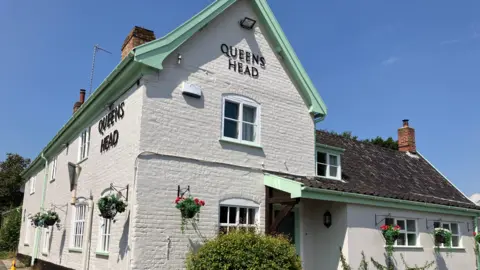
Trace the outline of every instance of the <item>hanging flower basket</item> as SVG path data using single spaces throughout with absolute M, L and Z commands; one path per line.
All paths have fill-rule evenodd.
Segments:
M 198 221 L 198 215 L 200 211 L 201 207 L 205 206 L 205 202 L 202 200 L 197 199 L 199 198 L 193 198 L 190 196 L 188 197 L 177 197 L 175 201 L 176 207 L 176 208 L 180 210 L 182 219 L 181 228 L 182 233 L 184 233 L 184 230 L 185 226 L 189 220 L 193 222 L 195 222 L 195 218 L 196 216 Z
M 43 226 L 42 214 L 39 212 L 37 212 L 34 216 L 30 217 L 31 221 L 31 225 L 34 227 Z
M 380 227 L 380 228 L 385 239 L 386 243 L 386 247 L 388 255 L 391 256 L 393 252 L 393 246 L 395 242 L 398 238 L 400 233 L 400 226 L 396 225 L 395 226 L 391 225 L 384 225 Z
M 58 214 L 54 211 L 48 210 L 48 211 L 42 214 L 41 213 L 41 218 L 43 221 L 43 226 L 45 227 L 52 226 L 56 223 L 60 221 Z
M 446 247 L 451 247 L 451 242 L 452 234 L 450 230 L 443 228 L 435 228 L 434 232 L 435 244 L 437 247 L 437 248 L 442 244 Z
M 127 203 L 120 199 L 116 196 L 112 194 L 104 197 L 100 198 L 97 203 L 100 212 L 100 216 L 106 219 L 113 219 L 118 213 L 122 213 L 126 210 L 127 204 Z

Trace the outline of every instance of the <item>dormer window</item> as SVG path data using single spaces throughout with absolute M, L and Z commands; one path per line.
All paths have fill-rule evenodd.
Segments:
M 317 145 L 316 166 L 317 176 L 323 177 L 327 178 L 341 180 L 341 153 L 343 153 L 344 149 L 342 149 L 325 145 Z

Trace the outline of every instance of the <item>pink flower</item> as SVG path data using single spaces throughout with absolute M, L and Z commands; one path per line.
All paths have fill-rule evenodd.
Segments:
M 182 198 L 180 197 L 177 197 L 175 200 L 175 202 L 177 205 Z
M 475 232 L 473 232 L 473 236 L 476 236 L 478 234 Z
M 388 230 L 389 226 L 387 225 L 382 225 L 380 228 L 380 229 L 386 231 L 384 230 Z
M 205 201 L 201 200 L 200 203 L 201 206 L 205 206 Z

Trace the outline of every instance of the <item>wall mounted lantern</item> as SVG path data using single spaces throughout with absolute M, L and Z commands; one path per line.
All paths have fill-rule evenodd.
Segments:
M 240 21 L 240 25 L 241 27 L 249 30 L 253 29 L 254 25 L 255 27 L 256 21 L 256 20 L 246 17 L 244 19 Z
M 328 229 L 332 224 L 332 216 L 330 212 L 328 211 L 326 211 L 323 217 L 324 217 L 324 224 Z

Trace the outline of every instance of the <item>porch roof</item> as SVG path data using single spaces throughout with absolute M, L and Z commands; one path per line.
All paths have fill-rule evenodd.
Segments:
M 264 185 L 290 194 L 291 198 L 304 198 L 368 205 L 375 206 L 410 210 L 439 213 L 469 216 L 480 216 L 480 207 L 472 203 L 468 203 L 449 201 L 441 201 L 442 204 L 432 200 L 428 197 L 414 196 L 406 198 L 402 197 L 397 197 L 393 194 L 382 194 L 377 192 L 363 193 L 339 188 L 344 182 L 336 180 L 326 180 L 318 177 L 302 176 L 268 171 L 264 171 Z

